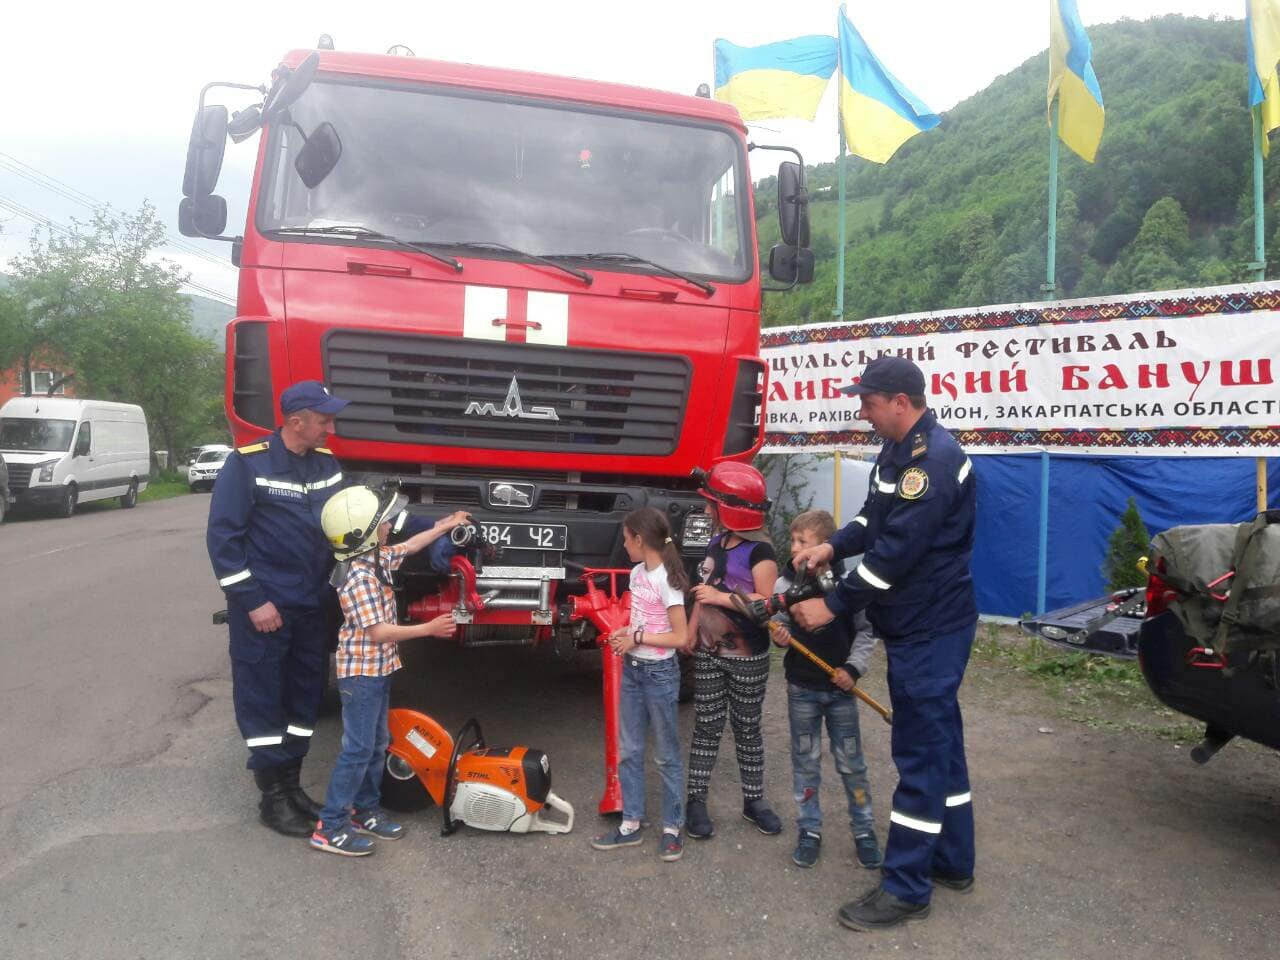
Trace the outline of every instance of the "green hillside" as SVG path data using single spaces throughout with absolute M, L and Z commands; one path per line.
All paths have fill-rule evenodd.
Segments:
M 1057 274 L 1058 296 L 1076 297 L 1244 280 L 1252 257 L 1252 168 L 1250 119 L 1246 104 L 1245 44 L 1243 23 L 1172 16 L 1143 22 L 1127 21 L 1091 28 L 1095 65 L 1107 108 L 1106 130 L 1095 165 L 1086 164 L 1064 147 L 1061 156 Z M 1048 139 L 1045 108 L 1047 53 L 1041 53 L 945 114 L 939 128 L 914 138 L 883 168 L 855 158 L 849 161 L 845 319 L 1041 298 L 1045 269 Z M 836 164 L 810 168 L 812 245 L 819 264 L 813 286 L 766 300 L 765 321 L 768 325 L 829 321 L 835 298 Z M 1268 261 L 1279 257 L 1280 155 L 1268 163 Z M 777 240 L 773 179 L 757 192 L 762 252 Z

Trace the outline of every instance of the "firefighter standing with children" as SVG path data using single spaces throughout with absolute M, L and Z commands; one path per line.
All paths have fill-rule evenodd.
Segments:
M 869 496 L 860 513 L 826 543 L 797 552 L 792 564 L 812 567 L 861 554 L 862 560 L 831 594 L 794 605 L 789 613 L 802 628 L 816 630 L 848 611 L 864 608 L 887 653 L 889 687 L 894 714 L 891 749 L 900 780 L 893 797 L 882 883 L 866 895 L 839 908 L 838 920 L 856 931 L 880 929 L 927 916 L 932 892 L 937 885 L 964 892 L 972 889 L 975 854 L 973 816 L 958 693 L 976 631 L 977 609 L 970 569 L 975 519 L 976 485 L 967 456 L 926 407 L 924 375 L 914 363 L 901 357 L 881 357 L 868 364 L 859 382 L 845 391 L 861 397 L 860 415 L 886 441 L 873 467 Z

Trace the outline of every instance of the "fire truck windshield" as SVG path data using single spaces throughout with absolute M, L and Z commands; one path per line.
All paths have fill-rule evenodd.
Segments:
M 504 245 L 535 254 L 569 251 L 626 251 L 635 255 L 623 269 L 662 273 L 646 261 L 701 277 L 740 282 L 750 278 L 755 259 L 746 210 L 747 172 L 739 141 L 726 128 L 570 105 L 441 92 L 437 89 L 316 81 L 290 110 L 294 124 L 274 124 L 255 223 L 261 232 L 281 231 L 280 240 L 309 242 L 308 229 L 357 224 L 412 242 L 490 259 L 514 256 Z M 341 156 L 332 173 L 308 190 L 293 168 L 304 134 L 326 120 L 334 125 L 342 142 Z

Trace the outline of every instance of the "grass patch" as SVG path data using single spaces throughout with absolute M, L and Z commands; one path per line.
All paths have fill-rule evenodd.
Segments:
M 1038 637 L 1024 635 L 1017 627 L 990 623 L 980 624 L 972 657 L 988 668 L 1000 668 L 1027 679 L 1047 695 L 1061 717 L 1093 728 L 1124 732 L 1141 732 L 1175 742 L 1196 742 L 1202 737 L 1202 725 L 1164 706 L 1151 693 L 1136 662 L 1057 648 Z
M 187 481 L 183 478 L 175 476 L 151 481 L 146 489 L 139 494 L 139 502 L 147 502 L 166 499 L 190 493 Z

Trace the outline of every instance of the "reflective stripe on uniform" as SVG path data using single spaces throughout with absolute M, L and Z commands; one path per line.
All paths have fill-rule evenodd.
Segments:
M 874 587 L 881 590 L 887 590 L 891 588 L 891 584 L 874 574 L 866 567 L 865 563 L 860 563 L 856 569 L 856 574 L 869 584 Z
M 289 490 L 300 493 L 306 493 L 306 485 L 281 481 L 273 480 L 263 477 L 256 477 L 256 485 L 277 489 Z
M 861 515 L 859 515 L 854 518 L 852 522 L 862 525 L 864 528 L 868 526 L 868 521 L 866 517 Z
M 943 828 L 941 823 L 918 819 L 893 810 L 890 816 L 890 822 L 924 833 L 935 834 L 940 834 Z
M 282 735 L 277 735 L 273 736 L 264 736 L 245 739 L 246 745 L 251 748 L 265 746 L 281 745 L 284 739 Z
M 951 807 L 960 806 L 971 802 L 971 793 L 967 791 L 964 793 L 953 795 L 947 797 L 945 803 L 946 807 Z
M 304 484 L 295 483 L 260 477 L 255 478 L 257 485 L 275 489 L 289 490 L 300 493 L 323 489 L 336 485 L 342 481 L 344 475 L 340 472 L 326 479 Z
M 311 737 L 314 731 L 311 729 L 290 724 L 286 729 L 286 733 L 294 736 L 305 737 Z
M 958 484 L 962 484 L 970 473 L 972 466 L 971 461 L 967 458 L 959 471 L 957 480 Z
M 343 474 L 339 472 L 325 480 L 315 481 L 305 485 L 308 490 L 314 490 L 325 489 L 341 482 L 343 478 Z
M 879 480 L 877 474 L 876 486 L 880 493 L 888 493 L 893 494 L 896 490 L 896 485 L 891 482 L 886 482 Z
M 226 577 L 220 578 L 218 582 L 220 586 L 225 587 L 230 586 L 243 581 L 251 577 L 251 572 L 248 568 Z

